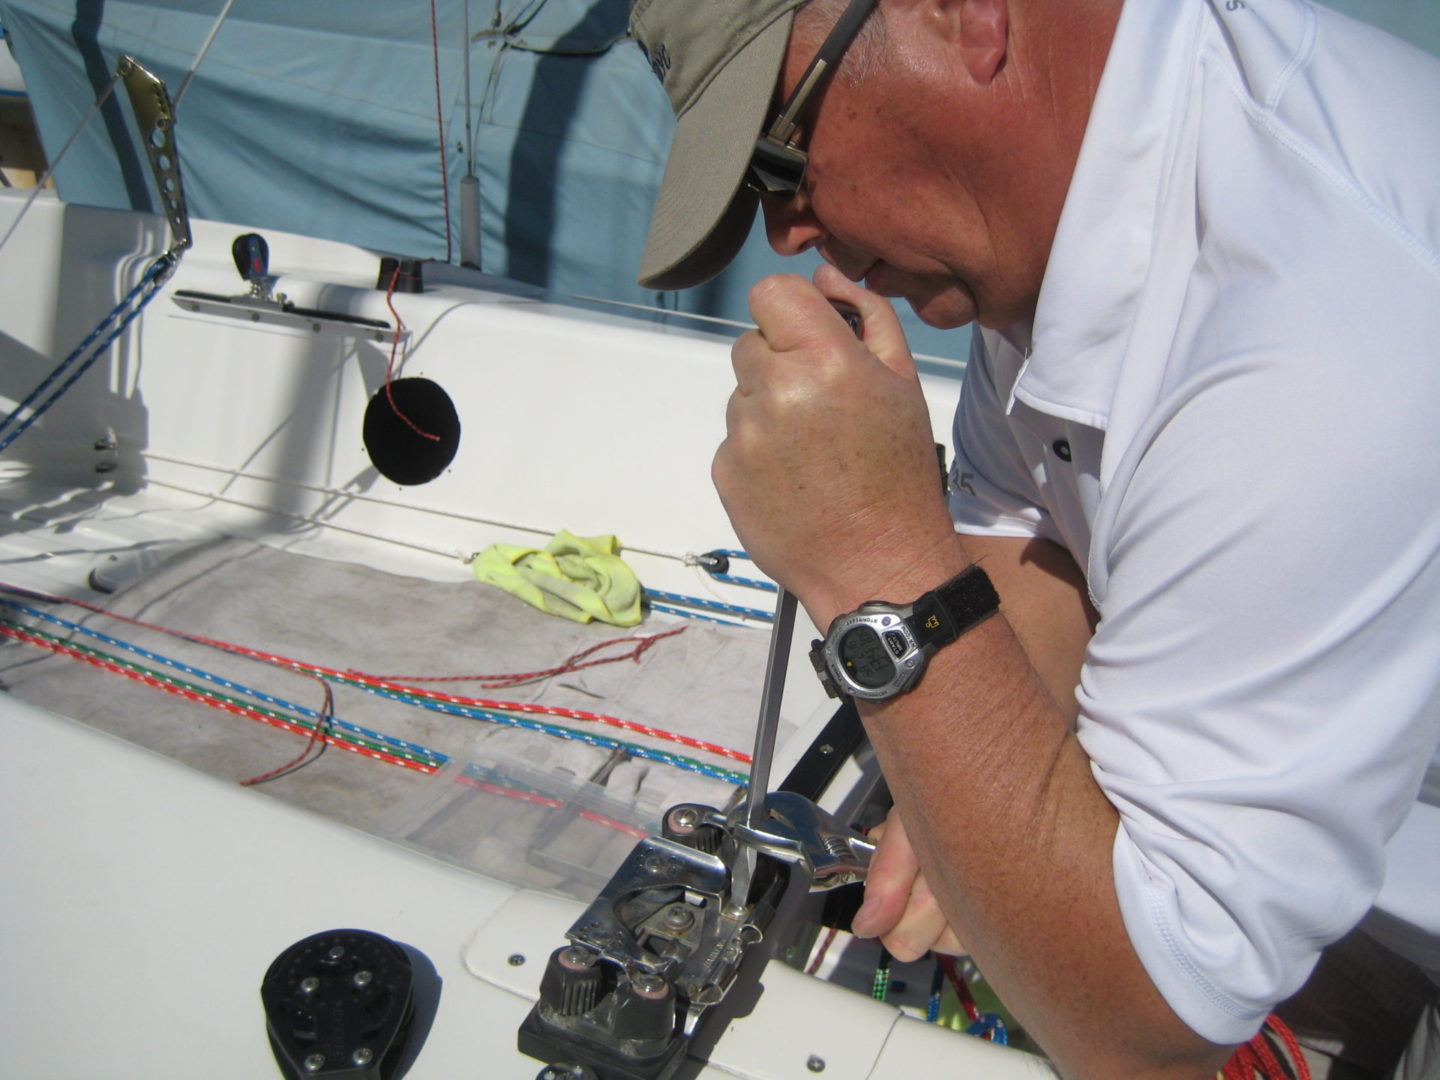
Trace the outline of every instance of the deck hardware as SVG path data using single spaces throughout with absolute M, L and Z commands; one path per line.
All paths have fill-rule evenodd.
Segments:
M 797 871 L 810 892 L 825 891 L 864 877 L 874 845 L 801 795 L 780 790 L 766 796 L 756 817 L 742 804 L 727 814 L 699 804 L 681 804 L 663 814 L 665 835 L 643 838 L 567 933 L 570 943 L 552 953 L 541 981 L 539 1000 L 518 1031 L 519 1050 L 553 1064 L 553 1076 L 564 1078 L 578 1061 L 598 1080 L 667 1080 L 692 1048 L 725 1026 L 717 1009 L 747 970 L 757 975 L 765 957 L 756 950 Z M 741 894 L 733 882 L 746 853 L 756 859 L 749 886 Z
M 285 949 L 271 964 L 260 987 L 269 1040 L 282 1074 L 291 1080 L 310 1075 L 363 1080 L 391 1080 L 402 1058 L 412 1056 L 406 1048 L 415 1011 L 414 976 L 409 951 L 387 938 L 365 930 L 339 929 L 315 934 Z
M 419 377 L 406 377 L 381 385 L 371 397 L 362 422 L 362 441 L 373 466 L 387 479 L 402 486 L 420 485 L 434 480 L 449 467 L 459 447 L 461 426 L 453 400 L 437 382 Z
M 130 56 L 122 56 L 116 72 L 125 83 L 171 232 L 171 245 L 168 252 L 172 257 L 190 247 L 193 243 L 174 133 L 174 109 L 165 83 Z
M 386 345 L 409 337 L 408 332 L 397 332 L 388 321 L 348 313 L 298 306 L 283 292 L 273 291 L 279 277 L 270 274 L 268 243 L 256 232 L 235 237 L 231 250 L 237 272 L 248 288 L 237 296 L 177 289 L 172 295 L 173 302 L 186 312 L 238 319 L 254 323 L 318 333 L 327 330 L 347 336 L 361 336 Z

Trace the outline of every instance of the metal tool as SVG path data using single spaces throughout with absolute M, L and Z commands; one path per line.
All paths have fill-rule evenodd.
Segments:
M 750 836 L 762 834 L 767 815 L 766 798 L 792 637 L 797 608 L 796 598 L 780 585 L 772 629 L 744 811 L 743 824 Z M 750 843 L 744 843 L 732 871 L 730 898 L 731 906 L 737 910 L 746 906 L 755 868 L 757 851 Z M 862 337 L 863 317 L 856 307 L 843 301 L 831 300 L 831 304 L 857 337 Z
M 776 611 L 770 641 L 743 817 L 744 825 L 753 833 L 760 831 L 766 818 L 765 802 L 778 726 L 791 642 L 798 604 L 793 594 L 782 587 L 778 591 Z M 738 911 L 746 906 L 756 864 L 757 851 L 746 843 L 741 848 L 731 874 L 730 905 Z
M 865 877 L 876 846 L 875 842 L 838 822 L 832 815 L 805 797 L 794 792 L 780 791 L 768 794 L 764 801 L 766 818 L 758 828 L 735 826 L 731 833 L 746 847 L 801 867 L 810 879 L 809 892 L 824 891 L 861 880 Z
M 517 1032 L 520 1051 L 550 1064 L 540 1077 L 580 1080 L 669 1080 L 700 1033 L 724 1030 L 712 1009 L 724 1000 L 766 933 L 793 876 L 758 865 L 761 854 L 803 872 L 810 892 L 823 891 L 864 878 L 875 845 L 799 793 L 768 791 L 797 605 L 796 598 L 782 587 L 778 591 L 745 802 L 728 814 L 704 804 L 679 804 L 664 814 L 663 835 L 644 838 L 567 933 L 568 942 L 549 957 L 537 1003 Z M 859 312 L 836 305 L 858 336 Z M 747 966 L 757 981 L 764 962 Z

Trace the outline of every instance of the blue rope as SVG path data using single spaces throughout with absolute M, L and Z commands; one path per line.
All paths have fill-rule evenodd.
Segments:
M 645 599 L 653 605 L 655 601 L 746 618 L 773 621 L 773 613 L 765 610 L 743 607 L 703 598 L 689 597 L 679 594 L 657 590 L 645 589 L 643 593 Z
M 770 592 L 778 592 L 778 587 L 774 583 L 757 579 L 745 578 L 727 574 L 711 572 L 711 577 L 715 580 Z
M 140 281 L 67 357 L 0 423 L 0 432 L 15 423 L 24 410 L 33 406 L 33 412 L 0 440 L 1 454 L 60 399 L 86 373 L 159 291 L 160 284 L 177 263 L 177 257 L 167 252 L 156 259 Z M 35 404 L 40 398 L 85 352 L 118 317 L 120 322 L 83 363 L 45 400 Z M 126 311 L 138 295 L 141 300 L 132 310 Z
M 86 626 L 0 596 L 0 603 L 30 616 L 87 636 L 202 680 L 269 705 L 307 717 L 318 722 L 327 719 L 337 727 L 382 742 L 391 747 L 430 759 L 433 764 L 444 765 L 449 756 L 418 744 L 384 734 L 344 720 L 334 715 L 326 716 L 315 710 L 160 654 Z
M 968 1035 L 984 1038 L 1001 1045 L 1009 1045 L 1009 1036 L 1007 1028 L 1002 1018 L 997 1013 L 985 1013 L 965 1030 Z
M 732 575 L 725 571 L 729 559 L 741 559 L 753 562 L 746 551 L 733 549 L 716 549 L 702 555 L 689 557 L 695 564 L 701 566 L 715 580 L 730 584 L 771 592 L 778 592 L 778 585 L 768 581 Z
M 745 626 L 748 624 L 730 619 L 706 615 L 699 612 L 670 606 L 660 603 L 651 602 L 647 605 L 651 611 L 732 627 Z
M 634 757 L 653 761 L 743 787 L 747 778 L 742 774 L 664 751 L 599 735 L 484 709 L 410 696 L 361 683 L 357 689 L 413 707 L 514 727 L 610 750 L 623 747 Z M 317 718 L 318 713 L 236 682 L 44 611 L 1 597 L 0 603 L 28 614 L 75 631 L 255 699 Z M 430 755 L 442 764 L 449 759 L 447 755 L 331 717 L 336 725 L 411 751 Z M 357 686 L 353 682 L 329 679 L 346 686 Z

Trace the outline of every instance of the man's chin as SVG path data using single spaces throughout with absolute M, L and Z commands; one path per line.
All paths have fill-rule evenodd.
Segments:
M 977 314 L 974 304 L 968 297 L 952 295 L 918 297 L 908 296 L 906 298 L 917 317 L 928 326 L 943 330 L 959 328 L 974 321 Z

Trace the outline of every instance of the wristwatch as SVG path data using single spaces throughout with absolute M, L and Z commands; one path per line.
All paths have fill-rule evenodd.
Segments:
M 813 641 L 810 658 L 829 697 L 849 696 L 874 701 L 887 700 L 912 689 L 919 681 L 932 654 L 997 612 L 1000 600 L 987 574 L 974 564 L 949 581 L 906 606 L 873 600 L 833 620 L 823 640 Z

